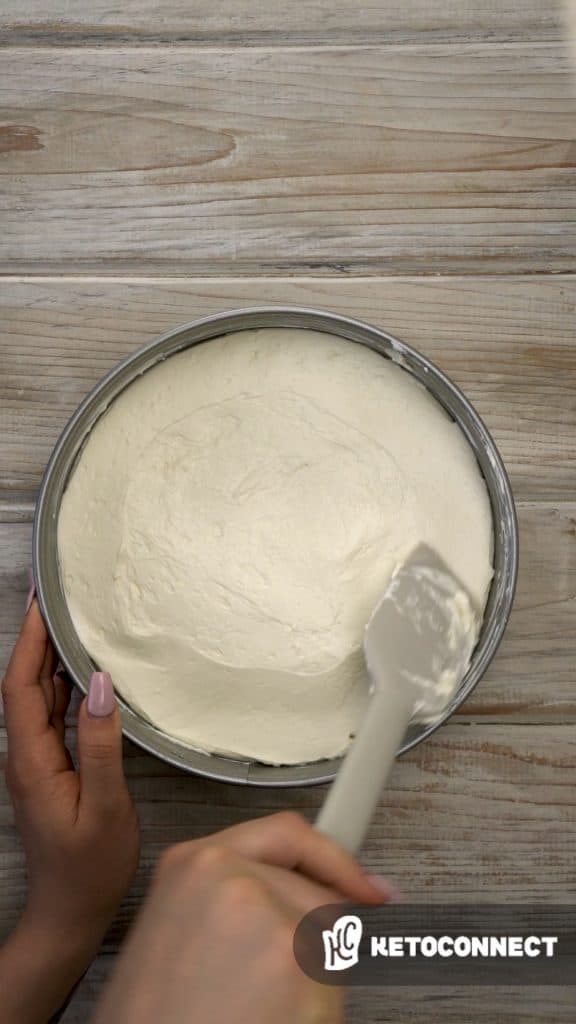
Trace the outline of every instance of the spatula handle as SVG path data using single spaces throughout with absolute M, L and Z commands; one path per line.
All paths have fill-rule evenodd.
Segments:
M 411 688 L 400 686 L 386 687 L 384 691 L 376 691 L 370 702 L 365 716 L 316 820 L 315 827 L 355 855 L 359 851 L 383 787 L 403 738 L 414 709 L 414 696 Z

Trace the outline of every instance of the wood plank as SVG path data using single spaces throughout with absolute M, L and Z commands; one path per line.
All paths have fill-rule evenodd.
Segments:
M 575 685 L 576 641 L 574 622 L 576 607 L 576 504 L 549 506 L 519 504 L 521 562 L 515 606 L 499 653 L 479 686 L 459 712 L 460 717 L 469 721 L 480 720 L 530 722 L 576 722 L 576 689 Z M 13 522 L 0 525 L 0 601 L 3 611 L 0 627 L 0 673 L 5 666 L 22 617 L 27 589 L 26 568 L 30 562 L 31 524 Z
M 432 359 L 460 385 L 485 419 L 504 457 L 519 500 L 573 498 L 576 425 L 576 345 L 574 341 L 576 286 L 575 277 L 532 277 L 522 279 L 485 278 L 369 279 L 337 280 L 329 279 L 141 280 L 9 280 L 0 285 L 0 312 L 4 326 L 0 356 L 0 500 L 33 502 L 48 456 L 64 424 L 89 389 L 121 358 L 174 325 L 223 309 L 263 303 L 312 305 L 367 320 L 391 331 Z
M 472 1024 L 519 1024 L 574 1024 L 574 989 L 570 987 L 532 987 L 528 988 L 499 987 L 491 989 L 465 988 L 379 988 L 351 990 L 348 998 L 346 1020 L 347 1024 L 412 1024 L 462 1024 L 466 1022 Z M 112 968 L 114 961 L 114 954 L 103 954 L 96 959 L 86 977 L 80 985 L 73 1001 L 62 1020 L 62 1024 L 86 1024 Z
M 556 40 L 562 36 L 561 10 L 558 2 L 543 5 L 537 0 L 516 0 L 512 3 L 480 5 L 471 0 L 446 0 L 432 5 L 426 0 L 391 0 L 385 3 L 358 4 L 349 0 L 312 0 L 306 4 L 305 13 L 299 5 L 270 0 L 265 6 L 260 0 L 244 0 L 240 6 L 232 0 L 215 4 L 207 0 L 173 0 L 162 8 L 162 17 L 158 17 L 158 6 L 150 0 L 127 0 L 121 5 L 112 5 L 106 0 L 96 0 L 63 4 L 60 0 L 4 0 L 0 14 L 1 42 L 13 45 L 148 45 L 160 43 L 204 45 L 387 43 L 430 41 Z
M 0 165 L 3 186 L 0 272 L 142 273 L 211 274 L 357 274 L 573 271 L 576 252 L 574 127 L 576 106 L 565 47 L 557 44 L 470 44 L 457 49 L 444 45 L 266 49 L 6 49 L 0 67 L 0 88 L 3 99 Z
M 21 522 L 29 523 L 33 520 L 35 508 L 34 502 L 22 502 L 0 499 L 0 523 Z
M 368 869 L 388 876 L 413 902 L 573 902 L 576 897 L 573 866 L 576 819 L 574 804 L 576 750 L 573 729 L 556 726 L 468 726 L 453 722 L 397 764 L 391 785 L 382 800 L 362 858 Z M 105 954 L 98 958 L 78 991 L 64 1019 L 66 1024 L 85 1023 L 113 963 L 113 955 L 142 899 L 156 856 L 168 844 L 203 835 L 236 822 L 289 806 L 312 818 L 323 796 L 323 788 L 280 792 L 247 790 L 188 777 L 126 744 L 126 770 L 142 823 L 144 844 L 141 866 L 135 884 L 104 944 Z M 440 1020 L 445 1024 L 474 1020 L 475 1024 L 517 1022 L 538 1024 L 573 1021 L 573 989 L 500 989 L 484 990 L 458 989 L 402 989 L 353 991 L 349 1001 L 349 1023 Z M 24 869 L 6 791 L 0 783 L 0 914 L 5 935 L 18 917 L 25 895 Z
M 433 902 L 488 902 L 573 903 L 576 899 L 573 853 L 576 836 L 576 740 L 572 726 L 471 724 L 453 721 L 397 763 L 370 830 L 361 860 L 370 871 L 386 875 L 399 887 L 407 900 Z M 140 868 L 134 885 L 105 941 L 104 950 L 115 950 L 143 896 L 156 858 L 166 845 L 211 833 L 236 822 L 291 807 L 312 819 L 323 797 L 325 787 L 277 791 L 231 786 L 188 776 L 127 744 L 125 763 L 130 789 L 137 804 L 142 827 L 143 847 Z M 4 935 L 13 926 L 25 897 L 24 863 L 14 826 L 12 810 L 4 785 L 0 781 L 0 918 Z M 0 760 L 6 739 L 0 734 Z

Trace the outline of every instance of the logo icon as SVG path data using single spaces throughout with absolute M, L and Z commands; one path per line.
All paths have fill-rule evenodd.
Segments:
M 324 969 L 330 971 L 346 970 L 357 964 L 359 960 L 359 947 L 362 935 L 363 927 L 361 919 L 354 915 L 346 915 L 340 917 L 335 923 L 332 929 L 326 929 L 322 931 L 322 938 L 324 949 Z

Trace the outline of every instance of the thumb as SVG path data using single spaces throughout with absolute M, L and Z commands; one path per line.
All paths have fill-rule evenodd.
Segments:
M 80 801 L 105 808 L 114 806 L 119 793 L 124 793 L 126 789 L 122 760 L 122 739 L 120 717 L 110 675 L 105 672 L 94 672 L 91 678 L 87 697 L 81 704 L 78 721 L 78 753 L 80 773 Z

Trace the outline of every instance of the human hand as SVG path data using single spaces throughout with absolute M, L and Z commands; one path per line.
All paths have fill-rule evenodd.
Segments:
M 284 812 L 224 830 L 214 836 L 173 846 L 161 856 L 148 897 L 93 1019 L 94 1024 L 187 1024 L 192 1020 L 216 1024 L 316 1024 L 341 1024 L 343 995 L 339 988 L 318 984 L 304 974 L 294 959 L 293 938 L 297 923 L 314 907 L 341 900 L 379 904 L 387 898 L 385 883 L 373 881 L 347 853 L 296 814 Z
M 133 877 L 138 862 L 139 832 L 137 817 L 123 775 L 120 720 L 109 677 L 97 672 L 78 715 L 78 773 L 65 744 L 65 715 L 70 697 L 70 684 L 64 677 L 54 675 L 58 659 L 49 639 L 35 600 L 29 608 L 2 684 L 2 691 L 8 743 L 6 778 L 26 859 L 28 886 L 26 909 L 0 960 L 0 975 L 8 960 L 15 965 L 19 948 L 29 963 L 34 948 L 39 962 L 55 959 L 51 977 L 62 975 L 62 984 L 55 984 L 55 999 L 67 994 L 66 990 L 84 970 L 97 949 Z

